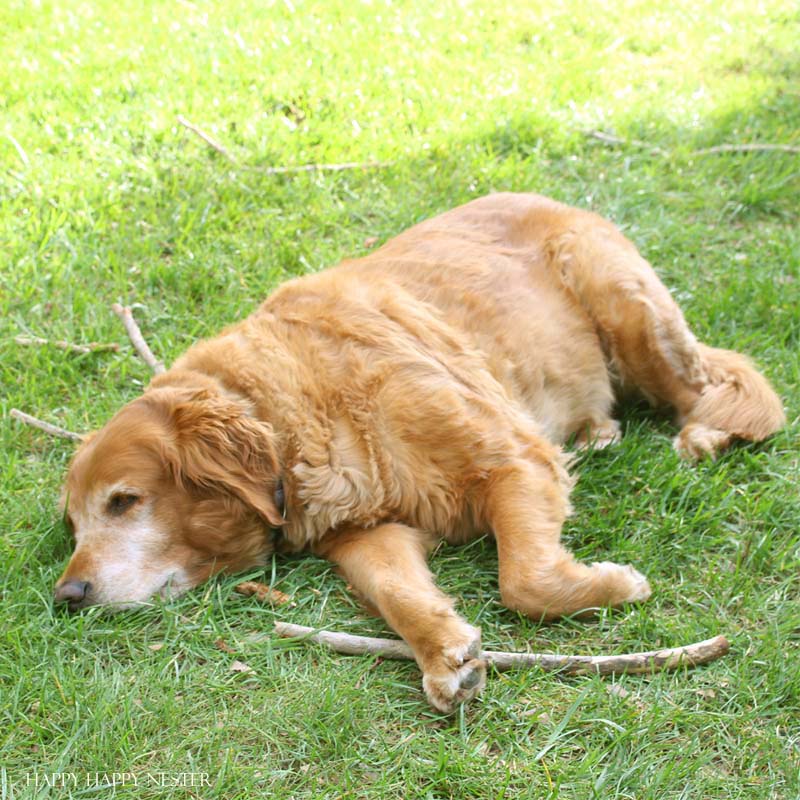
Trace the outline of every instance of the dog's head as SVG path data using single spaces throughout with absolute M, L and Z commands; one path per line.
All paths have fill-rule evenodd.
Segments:
M 88 437 L 71 460 L 63 495 L 65 520 L 75 537 L 75 551 L 55 590 L 55 601 L 69 604 L 71 610 L 96 603 L 121 608 L 145 603 L 155 596 L 172 597 L 202 582 L 217 571 L 238 571 L 264 562 L 271 549 L 269 529 L 284 523 L 274 498 L 279 479 L 272 427 L 251 417 L 245 405 L 206 390 L 166 387 L 152 389 L 123 408 L 105 427 Z

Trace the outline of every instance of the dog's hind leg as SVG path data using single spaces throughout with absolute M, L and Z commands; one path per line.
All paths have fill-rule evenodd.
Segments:
M 649 264 L 612 224 L 584 211 L 569 215 L 562 228 L 548 240 L 547 253 L 549 263 L 557 278 L 591 318 L 606 349 L 611 365 L 623 384 L 634 386 L 652 402 L 675 407 L 682 429 L 675 440 L 675 448 L 684 456 L 697 457 L 724 449 L 735 438 L 760 441 L 779 429 L 786 422 L 781 403 L 769 384 L 746 357 L 734 352 L 709 347 L 696 341 L 676 303 Z
M 343 574 L 358 595 L 377 610 L 389 624 L 410 646 L 423 673 L 423 687 L 428 701 L 439 711 L 450 713 L 460 704 L 474 697 L 485 684 L 486 663 L 478 658 L 481 651 L 480 630 L 470 625 L 453 610 L 453 601 L 436 587 L 426 563 L 426 555 L 434 539 L 420 531 L 400 524 L 386 524 L 368 529 L 358 529 L 334 533 L 316 548 L 316 552 L 339 565 Z
M 651 593 L 647 579 L 631 567 L 605 562 L 588 565 L 578 562 L 560 542 L 561 527 L 569 510 L 567 487 L 560 464 L 549 460 L 543 446 L 541 458 L 514 460 L 492 472 L 486 482 L 479 515 L 494 532 L 498 548 L 500 593 L 504 604 L 533 618 L 546 620 L 607 606 L 618 606 L 624 603 L 647 599 Z

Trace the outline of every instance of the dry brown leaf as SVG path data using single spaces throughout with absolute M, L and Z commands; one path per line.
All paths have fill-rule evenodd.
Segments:
M 156 652 L 162 649 L 163 649 L 164 645 L 163 643 L 153 643 L 155 644 L 148 645 L 148 650 L 149 649 L 154 652 Z
M 377 244 L 378 240 L 378 236 L 372 236 L 365 238 L 363 246 L 368 249 L 373 247 Z
M 235 654 L 236 650 L 225 642 L 223 638 L 218 638 L 214 643 L 216 647 L 222 651 L 231 654 Z
M 249 673 L 253 673 L 256 671 L 254 669 L 244 662 L 238 660 L 234 660 L 230 665 L 229 670 L 234 672 Z
M 295 604 L 291 600 L 290 596 L 265 584 L 255 581 L 245 581 L 234 587 L 236 591 L 247 596 L 254 596 L 262 602 L 266 601 L 278 605 L 290 604 L 293 608 Z
M 521 712 L 520 716 L 528 718 L 534 718 L 536 722 L 545 725 L 549 725 L 551 721 L 549 714 L 541 709 L 539 708 L 533 708 L 531 709 L 527 709 Z

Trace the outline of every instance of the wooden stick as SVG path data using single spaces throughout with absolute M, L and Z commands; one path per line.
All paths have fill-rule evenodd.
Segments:
M 165 372 L 165 367 L 163 363 L 157 360 L 145 341 L 130 308 L 114 303 L 111 308 L 121 320 L 136 351 L 156 375 Z M 10 411 L 10 416 L 26 424 L 37 428 L 53 436 L 69 439 L 75 441 L 83 441 L 82 435 L 48 423 L 13 407 Z M 19 336 L 14 340 L 23 345 L 52 345 L 67 350 L 86 353 L 102 349 L 119 349 L 117 344 L 103 344 L 77 345 L 63 341 L 54 341 L 33 337 L 25 337 Z
M 599 130 L 591 130 L 584 133 L 587 137 L 594 138 L 602 142 L 613 145 L 633 146 L 633 147 L 649 149 L 652 154 L 660 155 L 664 156 L 668 154 L 661 148 L 644 141 L 634 139 L 629 140 L 618 137 Z
M 626 140 L 599 130 L 591 130 L 584 134 L 588 137 L 597 139 L 605 143 L 619 145 L 629 144 L 628 140 Z
M 480 656 L 500 671 L 511 669 L 535 667 L 568 675 L 591 674 L 603 675 L 648 673 L 707 663 L 723 656 L 729 651 L 729 643 L 723 635 L 710 639 L 680 647 L 629 654 L 610 656 L 573 656 L 549 654 L 483 651 Z M 401 640 L 357 636 L 339 632 L 319 630 L 289 623 L 275 622 L 275 632 L 280 636 L 290 638 L 303 638 L 326 645 L 335 651 L 347 654 L 370 654 L 392 659 L 415 660 L 411 648 Z
M 130 307 L 124 307 L 115 302 L 111 307 L 115 314 L 120 318 L 133 345 L 139 355 L 152 370 L 154 374 L 158 375 L 166 371 L 163 363 L 157 360 L 144 339 L 140 329 L 133 316 Z
M 734 143 L 719 145 L 692 151 L 692 155 L 700 155 L 724 153 L 749 152 L 766 152 L 773 151 L 791 153 L 800 153 L 800 146 L 784 144 L 764 143 Z M 633 146 L 641 148 L 650 148 L 652 153 L 666 155 L 666 151 L 640 140 L 627 140 L 599 130 L 586 131 L 585 135 L 611 145 L 620 145 Z
M 220 143 L 200 128 L 186 119 L 181 115 L 177 115 L 177 122 L 195 134 L 211 147 L 229 160 L 234 164 L 238 163 L 237 159 Z
M 302 172 L 329 171 L 342 171 L 354 169 L 374 169 L 389 166 L 394 162 L 347 162 L 335 164 L 316 163 L 292 166 L 269 167 L 262 170 L 267 174 L 284 174 Z
M 30 166 L 30 161 L 25 151 L 21 145 L 13 135 L 9 133 L 6 133 L 6 136 L 11 143 L 15 149 L 19 157 L 23 164 L 26 168 Z
M 79 434 L 51 424 L 23 412 L 13 407 L 10 411 L 10 416 L 25 424 L 38 428 L 53 436 L 69 439 L 75 441 L 81 441 L 84 437 Z
M 774 151 L 792 153 L 800 153 L 800 146 L 795 146 L 784 144 L 758 143 L 744 143 L 740 144 L 724 144 L 693 151 L 693 155 L 700 155 L 733 152 L 755 152 Z
M 39 337 L 16 336 L 14 340 L 17 344 L 28 346 L 52 346 L 63 350 L 85 354 L 100 351 L 111 350 L 118 351 L 120 346 L 116 343 L 102 343 L 76 344 L 62 340 L 50 340 Z
M 342 171 L 354 169 L 370 169 L 381 168 L 390 165 L 394 162 L 347 162 L 343 163 L 326 164 L 319 163 L 261 168 L 255 167 L 246 167 L 250 169 L 257 170 L 266 174 L 286 174 L 304 172 L 329 171 Z M 215 150 L 235 164 L 239 163 L 235 156 L 220 143 L 198 126 L 192 123 L 180 114 L 176 119 L 181 125 L 194 133 Z

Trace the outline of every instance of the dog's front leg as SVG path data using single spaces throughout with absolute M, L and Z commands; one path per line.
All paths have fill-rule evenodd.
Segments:
M 486 483 L 483 510 L 486 523 L 494 532 L 498 547 L 500 592 L 504 605 L 538 620 L 585 612 L 603 606 L 617 606 L 646 599 L 650 596 L 650 587 L 644 576 L 629 566 L 606 562 L 589 565 L 578 562 L 560 542 L 561 528 L 568 509 L 566 490 L 556 479 L 549 464 L 532 460 L 512 461 L 492 473 Z
M 486 664 L 480 658 L 480 631 L 463 620 L 453 609 L 453 601 L 436 587 L 425 560 L 433 539 L 421 531 L 399 524 L 385 524 L 372 528 L 331 533 L 316 551 L 337 564 L 356 592 L 369 604 L 375 607 L 392 628 L 409 644 L 423 673 L 423 687 L 428 701 L 438 710 L 448 713 L 477 694 L 485 683 Z

